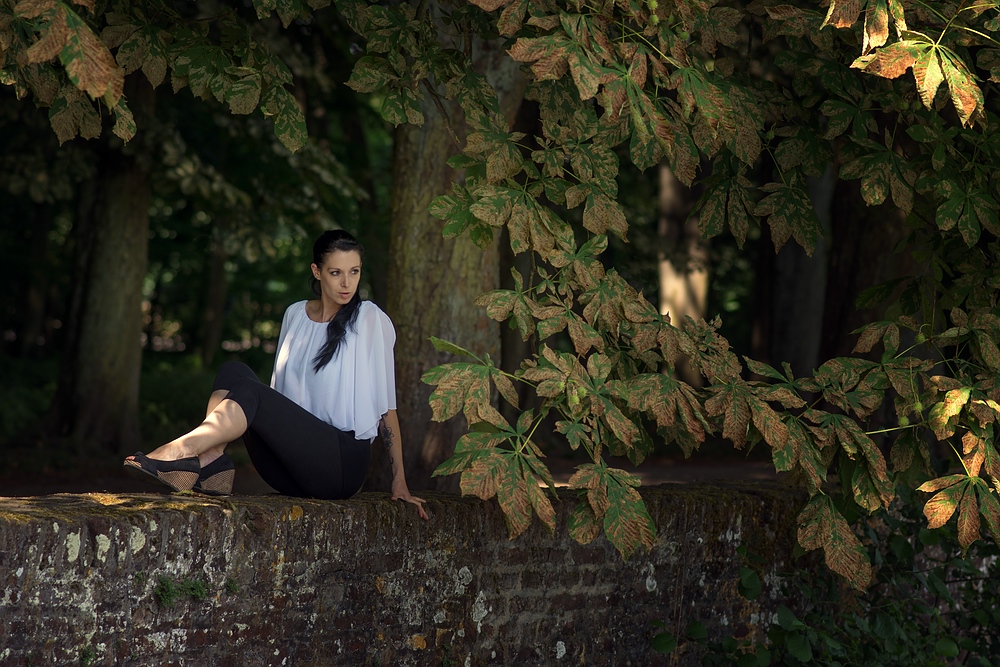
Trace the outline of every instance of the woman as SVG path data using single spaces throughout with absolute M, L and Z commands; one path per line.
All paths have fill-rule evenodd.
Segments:
M 421 499 L 410 495 L 405 478 L 397 417 L 393 362 L 394 328 L 387 315 L 373 303 L 361 300 L 358 291 L 364 250 L 354 237 L 341 229 L 324 232 L 313 245 L 313 290 L 319 299 L 291 304 L 284 314 L 270 388 L 262 383 L 246 365 L 231 361 L 223 365 L 217 375 L 205 421 L 195 429 L 145 455 L 139 452 L 125 459 L 126 468 L 148 475 L 176 490 L 192 489 L 223 496 L 231 491 L 234 466 L 224 450 L 228 443 L 242 436 L 251 459 L 263 480 L 284 495 L 329 499 L 349 498 L 361 488 L 370 464 L 370 442 L 379 434 L 388 451 L 392 470 L 392 498 L 415 504 L 420 518 L 428 519 Z

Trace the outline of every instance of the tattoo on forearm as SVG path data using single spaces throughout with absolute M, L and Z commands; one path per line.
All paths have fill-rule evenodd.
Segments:
M 393 477 L 394 475 L 394 460 L 392 454 L 392 447 L 394 440 L 394 435 L 392 429 L 384 418 L 379 423 L 379 432 L 389 457 L 390 468 L 393 470 Z

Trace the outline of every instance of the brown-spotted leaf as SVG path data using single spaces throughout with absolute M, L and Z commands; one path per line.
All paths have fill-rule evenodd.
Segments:
M 490 375 L 499 392 L 503 398 L 515 408 L 519 408 L 519 400 L 517 392 L 511 380 L 499 372 Z
M 884 45 L 888 38 L 889 31 L 888 27 L 889 19 L 887 0 L 868 0 L 868 5 L 865 17 L 862 54 L 867 54 L 873 49 Z
M 955 474 L 929 480 L 916 489 L 924 492 L 933 493 L 948 488 L 968 479 L 968 476 L 961 474 Z
M 959 504 L 957 525 L 959 543 L 963 550 L 967 550 L 969 546 L 980 538 L 980 524 L 979 507 L 972 486 L 979 486 L 973 483 L 966 491 Z
M 711 388 L 716 391 L 715 395 L 708 399 L 705 404 L 706 412 L 711 416 L 724 415 L 723 430 L 723 437 L 730 439 L 739 449 L 747 444 L 747 430 L 751 419 L 750 398 L 749 386 L 742 379 L 738 378 L 729 383 Z
M 925 505 L 923 512 L 928 521 L 928 529 L 938 528 L 946 524 L 957 509 L 966 490 L 969 486 L 969 477 L 962 475 L 962 481 L 944 488 L 934 495 Z M 919 490 L 925 490 L 929 483 L 921 486 Z
M 37 17 L 56 6 L 56 0 L 21 0 L 14 5 L 13 10 L 14 16 L 24 19 L 32 19 Z
M 982 516 L 985 520 L 988 529 L 994 542 L 1000 545 L 1000 502 L 997 498 L 997 494 L 985 484 L 976 484 L 976 490 L 979 501 L 979 509 Z
M 554 533 L 555 527 L 555 511 L 549 498 L 545 495 L 544 491 L 537 478 L 533 474 L 527 481 L 527 489 L 531 505 L 537 515 L 542 522 L 548 529 L 550 534 Z
M 919 469 L 928 475 L 930 470 L 930 462 L 929 449 L 923 439 L 917 436 L 916 431 L 912 429 L 904 432 L 894 440 L 890 453 L 890 459 L 895 473 L 905 472 L 911 468 L 919 456 Z
M 828 11 L 821 28 L 831 25 L 837 28 L 850 28 L 857 20 L 861 10 L 861 4 L 860 0 L 831 0 Z
M 798 542 L 804 549 L 811 550 L 823 547 L 827 567 L 843 576 L 856 590 L 864 590 L 870 582 L 872 573 L 870 558 L 844 518 L 836 509 L 828 496 L 820 494 L 813 497 L 801 511 L 798 518 Z
M 863 592 L 871 582 L 872 572 L 870 559 L 865 549 L 843 517 L 834 510 L 835 514 L 832 519 L 832 529 L 828 543 L 824 547 L 826 564 L 834 571 L 844 577 L 853 588 Z
M 632 420 L 625 416 L 614 402 L 600 394 L 593 395 L 595 409 L 598 405 L 601 410 L 600 418 L 610 429 L 614 436 L 623 442 L 627 447 L 631 448 L 635 439 L 639 437 L 640 433 L 638 428 Z
M 941 47 L 941 65 L 944 78 L 948 86 L 952 101 L 963 125 L 967 126 L 977 119 L 984 117 L 984 97 L 982 91 L 975 82 L 964 61 L 948 48 Z
M 98 137 L 101 131 L 101 117 L 90 100 L 78 89 L 69 83 L 62 87 L 57 96 L 52 102 L 49 112 L 50 123 L 59 140 L 60 144 L 73 138 L 78 135 L 86 139 L 90 139 Z
M 568 522 L 569 534 L 576 541 L 581 544 L 587 544 L 593 540 L 600 532 L 601 525 L 588 502 L 581 500 L 575 507 L 570 516 Z
M 974 332 L 976 341 L 980 351 L 980 355 L 988 367 L 995 371 L 1000 369 L 1000 349 L 989 333 L 979 329 L 975 329 Z
M 608 474 L 608 489 L 609 507 L 604 516 L 603 525 L 605 533 L 610 541 L 618 550 L 624 558 L 628 558 L 639 548 L 651 549 L 654 543 L 656 532 L 654 524 L 638 492 L 629 485 L 621 484 L 615 475 Z M 612 468 L 608 473 L 614 473 Z
M 528 0 L 514 0 L 514 2 L 506 7 L 497 23 L 497 28 L 500 34 L 507 37 L 513 36 L 522 26 L 528 5 Z M 505 2 L 510 0 L 501 0 L 501 4 Z M 489 0 L 494 3 L 497 0 Z
M 622 240 L 626 240 L 628 224 L 620 204 L 616 201 L 601 193 L 590 193 L 586 199 L 586 205 L 583 216 L 583 223 L 584 227 L 595 234 L 605 234 L 610 231 L 619 236 Z
M 532 514 L 532 507 L 526 479 L 521 476 L 517 462 L 509 458 L 504 458 L 504 465 L 497 466 L 496 473 L 497 484 L 496 493 L 498 502 L 504 513 L 505 520 L 508 526 L 509 538 L 513 539 L 522 533 L 530 526 Z
M 925 107 L 929 109 L 933 107 L 933 102 L 939 88 L 944 81 L 944 75 L 941 65 L 939 50 L 936 46 L 922 50 L 913 65 L 913 73 L 916 80 L 918 92 Z
M 489 366 L 464 362 L 456 362 L 436 367 L 426 372 L 421 378 L 424 383 L 437 385 L 429 400 L 432 410 L 432 418 L 436 421 L 446 421 L 462 410 L 469 424 L 485 421 L 501 427 L 508 426 L 506 422 L 491 404 L 490 388 L 489 381 L 491 370 Z
M 970 431 L 965 434 L 962 439 L 963 449 L 963 462 L 970 477 L 977 477 L 985 460 L 986 455 L 985 446 L 985 440 Z
M 753 423 L 763 436 L 766 442 L 773 448 L 781 448 L 785 446 L 789 437 L 788 429 L 779 416 L 768 404 L 751 395 L 749 401 Z
M 929 411 L 928 420 L 938 440 L 944 440 L 954 435 L 959 415 L 968 401 L 971 391 L 970 387 L 961 387 L 947 392 L 943 400 L 933 405 Z
M 491 12 L 505 6 L 511 2 L 511 0 L 469 0 L 475 5 L 487 12 Z
M 568 481 L 569 488 L 576 489 L 592 489 L 600 484 L 600 476 L 594 464 L 580 464 L 575 472 Z
M 858 58 L 851 66 L 862 70 L 867 73 L 889 79 L 894 79 L 905 73 L 909 68 L 913 67 L 918 58 L 926 48 L 927 44 L 903 40 L 879 49 L 874 53 Z
M 853 349 L 854 353 L 867 353 L 879 342 L 890 323 L 882 321 L 869 324 L 862 328 L 857 342 Z
M 463 495 L 474 495 L 483 500 L 488 500 L 497 494 L 497 472 L 508 465 L 507 458 L 499 454 L 493 454 L 477 460 L 461 474 L 460 488 Z

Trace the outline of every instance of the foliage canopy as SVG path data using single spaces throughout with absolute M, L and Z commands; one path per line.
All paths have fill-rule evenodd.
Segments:
M 872 580 L 871 556 L 851 525 L 853 518 L 890 506 L 901 484 L 934 494 L 923 510 L 932 528 L 956 518 L 959 543 L 966 548 L 981 537 L 983 520 L 992 539 L 1000 539 L 999 459 L 994 439 L 1000 407 L 1000 317 L 997 313 L 1000 139 L 996 134 L 996 85 L 1000 80 L 1000 4 L 985 0 L 956 3 L 891 0 L 730 3 L 657 0 L 481 0 L 446 8 L 433 3 L 386 5 L 341 0 L 335 5 L 367 43 L 348 85 L 380 96 L 382 117 L 394 124 L 424 122 L 425 102 L 456 99 L 471 131 L 450 163 L 465 179 L 431 206 L 449 237 L 465 234 L 485 249 L 505 227 L 514 253 L 529 252 L 535 261 L 529 276 L 514 272 L 515 289 L 492 291 L 478 300 L 490 315 L 538 342 L 537 353 L 509 376 L 488 358 L 447 364 L 427 372 L 435 420 L 463 413 L 471 427 L 439 474 L 460 473 L 463 492 L 500 500 L 513 537 L 527 528 L 535 515 L 552 530 L 556 515 L 542 487 L 553 483 L 533 436 L 540 422 L 552 413 L 569 444 L 591 455 L 569 482 L 580 493 L 568 530 L 583 543 L 604 532 L 625 556 L 653 541 L 656 532 L 630 474 L 606 465 L 605 454 L 625 454 L 638 464 L 654 450 L 650 428 L 688 455 L 717 433 L 738 447 L 768 446 L 777 470 L 794 473 L 811 497 L 799 516 L 798 542 L 806 549 L 823 549 L 828 565 L 861 590 Z M 729 232 L 742 247 L 751 226 L 766 223 L 777 250 L 792 240 L 811 254 L 823 233 L 809 197 L 808 182 L 834 163 L 841 179 L 857 180 L 867 205 L 889 204 L 905 220 L 909 234 L 900 248 L 917 259 L 914 273 L 864 291 L 858 307 L 879 307 L 884 316 L 860 329 L 854 356 L 830 359 L 805 378 L 735 354 L 713 321 L 671 321 L 600 259 L 610 235 L 628 238 L 616 180 L 623 159 L 644 170 L 665 160 L 685 185 L 700 181 L 704 192 L 693 214 L 705 239 Z M 290 72 L 232 11 L 209 23 L 136 2 L 97 6 L 90 0 L 0 0 L 0 80 L 47 108 L 59 139 L 96 136 L 102 107 L 116 114 L 115 133 L 127 140 L 136 132 L 122 89 L 123 74 L 141 69 L 155 87 L 171 75 L 172 87 L 226 103 L 233 112 L 273 115 L 277 137 L 292 151 L 305 142 L 305 121 L 289 90 Z M 526 95 L 540 107 L 541 134 L 511 132 L 491 84 L 473 67 L 473 38 L 501 39 L 531 80 Z M 493 388 L 516 408 L 515 381 L 530 386 L 540 401 L 511 425 L 490 403 Z M 254 0 L 258 17 L 277 13 L 285 25 L 323 3 Z M 936 442 L 954 450 L 963 472 L 941 476 L 930 466 Z M 673 371 L 682 358 L 707 380 L 703 390 L 687 385 Z M 545 343 L 560 331 L 569 335 L 571 350 Z M 874 437 L 892 434 L 888 459 Z M 441 340 L 438 349 L 473 356 Z M 895 425 L 879 429 L 887 413 Z
M 771 448 L 775 469 L 795 474 L 811 497 L 799 516 L 799 543 L 806 549 L 823 549 L 828 565 L 861 590 L 872 580 L 871 557 L 848 519 L 890 507 L 900 483 L 934 494 L 924 510 L 932 529 L 957 516 L 959 542 L 965 549 L 979 538 L 982 519 L 994 540 L 1000 538 L 1000 509 L 996 488 L 1000 468 L 993 435 L 1000 409 L 996 264 L 1000 227 L 995 179 L 1000 143 L 987 127 L 996 123 L 994 84 L 1000 82 L 997 3 L 928 4 L 878 0 L 801 7 L 762 0 L 734 7 L 705 2 L 582 2 L 474 0 L 485 15 L 463 6 L 446 15 L 454 31 L 442 41 L 429 6 L 388 8 L 347 1 L 338 5 L 370 42 L 350 81 L 355 88 L 384 94 L 383 116 L 392 123 L 423 121 L 418 104 L 425 94 L 459 100 L 470 130 L 463 152 L 450 160 L 466 179 L 432 205 L 448 237 L 467 233 L 484 248 L 504 226 L 514 253 L 531 252 L 536 261 L 531 276 L 514 272 L 515 289 L 489 292 L 478 300 L 490 315 L 538 342 L 538 352 L 510 376 L 487 358 L 447 364 L 426 373 L 436 420 L 463 413 L 471 427 L 439 474 L 461 473 L 463 492 L 500 500 L 513 537 L 527 528 L 533 513 L 554 530 L 554 511 L 538 485 L 552 483 L 532 435 L 545 416 L 556 413 L 558 431 L 592 457 L 569 481 L 580 493 L 568 530 L 584 543 L 603 531 L 624 555 L 652 543 L 655 532 L 632 475 L 606 465 L 605 454 L 625 454 L 637 464 L 654 450 L 647 424 L 689 456 L 711 434 L 720 434 L 740 449 L 762 443 Z M 735 355 L 718 331 L 719 321 L 672 321 L 600 260 L 610 233 L 625 239 L 629 225 L 619 204 L 616 180 L 622 158 L 643 170 L 666 160 L 684 184 L 704 183 L 695 213 L 704 238 L 730 231 L 741 246 L 751 225 L 767 224 L 776 249 L 793 240 L 811 254 L 823 234 L 806 187 L 834 161 L 841 179 L 858 180 L 867 205 L 891 204 L 905 219 L 909 235 L 901 250 L 914 253 L 921 271 L 864 291 L 858 307 L 880 306 L 885 317 L 860 329 L 854 356 L 827 360 L 807 378 Z M 540 105 L 541 135 L 510 132 L 487 82 L 471 67 L 471 35 L 507 38 L 508 52 L 530 75 L 527 97 Z M 491 386 L 517 408 L 513 381 L 529 385 L 541 402 L 511 425 L 490 404 Z M 939 477 L 931 467 L 931 444 L 949 444 L 964 464 L 963 473 Z M 705 389 L 691 388 L 673 372 L 682 357 L 707 380 Z M 573 348 L 562 352 L 545 341 L 565 330 Z M 891 432 L 889 460 L 875 439 Z M 474 356 L 437 340 L 438 349 Z M 894 412 L 894 427 L 874 427 Z

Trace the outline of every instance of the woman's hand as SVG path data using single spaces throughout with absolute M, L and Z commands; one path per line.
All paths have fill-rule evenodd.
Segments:
M 429 518 L 423 506 L 426 501 L 420 498 L 411 495 L 405 481 L 401 483 L 393 483 L 393 487 L 391 495 L 391 500 L 401 500 L 416 505 L 419 516 L 426 521 Z

